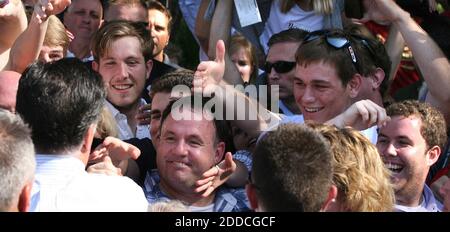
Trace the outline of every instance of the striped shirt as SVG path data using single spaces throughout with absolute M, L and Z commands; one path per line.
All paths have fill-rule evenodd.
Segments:
M 213 212 L 243 212 L 250 211 L 250 207 L 244 188 L 229 188 L 223 185 L 215 190 L 215 196 L 214 203 Z M 160 177 L 157 170 L 155 169 L 147 173 L 146 179 L 144 183 L 144 192 L 149 203 L 152 204 L 161 201 L 169 201 L 171 200 L 161 189 L 159 185 L 160 181 Z

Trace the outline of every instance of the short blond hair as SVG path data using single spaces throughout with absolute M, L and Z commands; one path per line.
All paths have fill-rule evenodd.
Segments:
M 390 175 L 388 170 L 385 166 L 375 146 L 365 137 L 358 131 L 351 128 L 346 128 L 340 129 L 333 126 L 313 124 L 309 123 L 309 125 L 322 134 L 329 142 L 333 156 L 333 164 L 334 170 L 333 179 L 333 183 L 338 189 L 338 195 L 337 200 L 344 206 L 345 210 L 355 212 L 381 212 L 392 211 L 395 201 L 393 187 L 390 182 Z
M 56 16 L 52 15 L 48 17 L 48 25 L 43 44 L 49 46 L 61 46 L 63 49 L 64 57 L 66 54 L 67 50 L 69 46 L 70 41 L 68 36 L 64 25 Z

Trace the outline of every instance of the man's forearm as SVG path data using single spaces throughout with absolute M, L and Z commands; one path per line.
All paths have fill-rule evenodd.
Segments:
M 280 118 L 276 115 L 268 110 L 254 99 L 247 96 L 233 85 L 229 85 L 225 82 L 221 82 L 217 89 L 215 96 L 216 100 L 224 104 L 224 116 L 226 120 L 231 120 L 241 129 L 251 136 L 257 138 L 261 132 L 267 130 L 272 125 L 279 124 Z

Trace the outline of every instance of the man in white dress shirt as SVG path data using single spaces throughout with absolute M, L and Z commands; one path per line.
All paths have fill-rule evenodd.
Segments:
M 147 211 L 148 204 L 141 188 L 130 179 L 126 177 L 95 174 L 88 174 L 85 170 L 89 157 L 98 119 L 105 100 L 105 90 L 101 78 L 78 59 L 70 58 L 46 64 L 36 63 L 31 65 L 23 74 L 20 81 L 17 96 L 17 111 L 31 127 L 33 140 L 37 154 L 36 159 L 37 164 L 32 194 L 30 211 Z

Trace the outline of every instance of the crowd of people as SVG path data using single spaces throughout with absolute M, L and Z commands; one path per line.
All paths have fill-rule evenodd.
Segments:
M 414 1 L 417 5 L 391 0 L 363 1 L 343 0 L 257 0 L 253 9 L 261 21 L 241 27 L 242 15 L 237 14 L 233 1 L 179 0 L 169 7 L 177 7 L 199 46 L 199 64 L 195 70 L 188 70 L 168 53 L 172 30 L 176 29 L 168 4 L 152 0 L 10 0 L 0 7 L 0 170 L 0 211 L 40 212 L 59 211 L 204 212 L 393 212 L 450 212 L 450 90 L 449 36 L 450 28 L 450 8 L 446 0 Z M 430 20 L 448 28 L 447 33 L 436 33 L 430 26 Z M 413 71 L 405 71 L 405 56 L 412 60 Z M 395 93 L 405 91 L 408 99 L 401 101 Z M 381 37 L 374 24 L 389 31 Z

